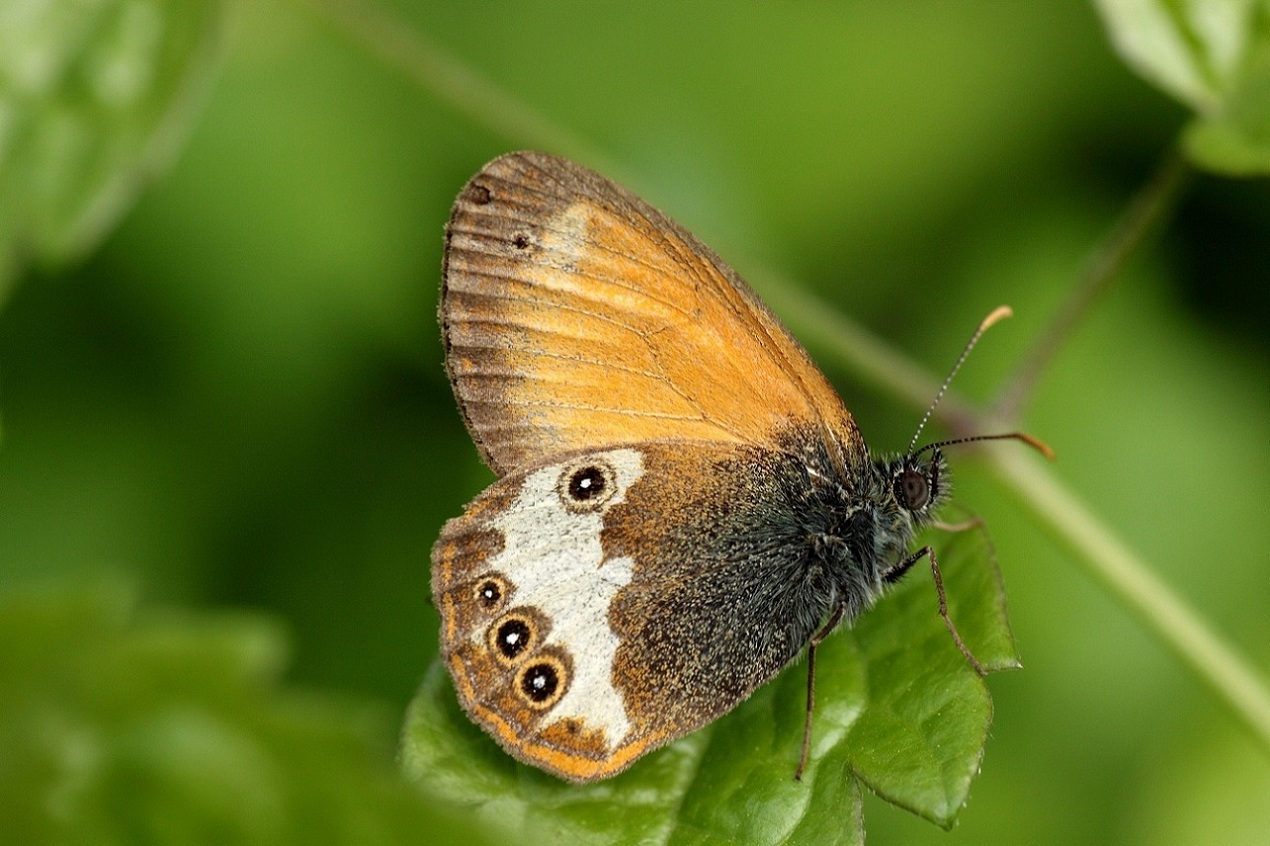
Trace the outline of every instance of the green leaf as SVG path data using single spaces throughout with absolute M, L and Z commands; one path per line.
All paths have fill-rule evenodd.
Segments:
M 1270 0 L 1095 0 L 1116 50 L 1140 75 L 1194 110 L 1198 116 L 1184 134 L 1184 147 L 1193 162 L 1208 169 L 1233 175 L 1270 174 Z
M 445 670 L 435 661 L 407 715 L 401 758 L 408 777 L 432 800 L 457 809 L 494 836 L 515 842 L 548 830 L 564 842 L 591 844 L 640 843 L 695 844 L 862 843 L 864 831 L 859 778 L 885 798 L 948 827 L 964 802 L 980 762 L 992 710 L 985 685 L 958 650 L 937 613 L 937 596 L 919 564 L 907 583 L 862 619 L 855 630 L 833 636 L 817 651 L 817 696 L 810 763 L 801 783 L 792 779 L 800 752 L 806 693 L 806 666 L 798 662 L 732 712 L 705 729 L 649 755 L 620 775 L 595 785 L 573 786 L 514 761 L 462 713 Z M 941 539 L 940 559 L 953 619 L 976 657 L 989 668 L 1017 666 L 999 575 L 983 532 L 972 531 Z
M 169 162 L 196 115 L 214 69 L 222 11 L 221 0 L 53 0 L 10 0 L 0 5 L 0 300 L 27 261 L 50 263 L 77 257 L 95 245 L 127 210 L 146 181 Z
M 868 707 L 847 739 L 854 771 L 878 795 L 946 828 L 951 827 L 979 770 L 992 716 L 992 704 L 986 685 L 961 654 L 950 635 L 937 616 L 937 597 L 930 581 L 913 574 L 884 607 L 860 620 L 855 631 L 869 669 Z M 936 551 L 947 589 L 949 614 L 970 651 L 988 671 L 1020 667 L 1005 611 L 1004 594 L 991 545 L 983 531 L 967 530 Z
M 448 822 L 423 806 L 394 772 L 386 744 L 388 715 L 356 703 L 276 691 L 277 677 L 286 659 L 286 642 L 274 624 L 261 617 L 220 613 L 212 617 L 154 616 L 137 623 L 125 590 L 87 590 L 0 598 L 0 794 L 6 842 L 23 843 L 411 843 Z
M 1232 93 L 1221 113 L 1209 119 L 1193 121 L 1184 134 L 1184 146 L 1191 160 L 1211 170 L 1233 176 L 1270 175 L 1270 38 L 1263 38 L 1258 41 L 1256 53 L 1250 56 L 1242 85 Z
M 1251 15 L 1258 0 L 1094 0 L 1119 55 L 1143 77 L 1198 112 L 1211 113 L 1219 108 L 1227 93 L 1236 83 L 1248 38 Z

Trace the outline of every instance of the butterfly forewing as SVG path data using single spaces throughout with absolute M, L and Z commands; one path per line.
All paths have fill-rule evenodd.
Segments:
M 666 438 L 771 444 L 778 428 L 792 421 L 814 421 L 843 452 L 863 454 L 863 442 L 843 404 L 798 344 L 732 270 L 684 229 L 621 187 L 576 164 L 540 153 L 513 153 L 493 161 L 471 180 L 457 199 L 448 227 L 441 312 L 449 373 L 467 424 L 487 463 L 499 473 L 574 450 Z

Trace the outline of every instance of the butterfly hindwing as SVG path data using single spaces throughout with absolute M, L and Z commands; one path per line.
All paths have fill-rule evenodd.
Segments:
M 448 522 L 433 551 L 433 594 L 442 617 L 442 650 L 465 709 L 515 756 L 570 780 L 588 781 L 613 775 L 642 755 L 713 720 L 739 703 L 796 656 L 826 612 L 831 593 L 796 581 L 806 577 L 806 527 L 809 481 L 805 467 L 787 452 L 748 445 L 695 441 L 659 441 L 574 453 L 504 477 L 480 496 L 462 517 Z

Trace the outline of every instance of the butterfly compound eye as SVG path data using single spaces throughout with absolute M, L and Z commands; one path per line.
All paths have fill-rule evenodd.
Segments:
M 901 471 L 896 480 L 896 495 L 902 505 L 909 510 L 914 511 L 924 508 L 930 500 L 930 484 L 926 476 L 916 469 L 909 467 Z

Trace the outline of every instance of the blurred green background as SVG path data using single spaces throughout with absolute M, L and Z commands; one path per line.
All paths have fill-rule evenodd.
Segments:
M 79 264 L 29 270 L 0 310 L 0 593 L 121 579 L 140 591 L 142 606 L 265 611 L 283 623 L 293 645 L 289 682 L 381 703 L 397 718 L 435 653 L 437 619 L 428 597 L 428 550 L 441 525 L 491 480 L 464 431 L 443 372 L 435 313 L 443 225 L 458 187 L 490 157 L 527 144 L 444 106 L 298 4 L 255 1 L 225 10 L 220 70 L 171 169 L 150 184 L 116 230 Z M 969 397 L 990 398 L 1188 118 L 1187 113 L 1115 58 L 1093 9 L 1084 3 L 874 3 L 532 3 L 396 4 L 402 20 L 619 163 L 622 180 L 703 238 L 740 270 L 775 267 L 941 374 L 979 317 L 1003 301 L 1018 315 L 986 337 L 957 383 Z M 1040 388 L 1025 424 L 1060 454 L 1053 470 L 1260 668 L 1270 667 L 1270 450 L 1265 422 L 1270 414 L 1270 184 L 1198 176 L 1181 197 L 1177 211 L 1073 337 Z M 1207 692 L 968 459 L 957 462 L 959 504 L 987 517 L 999 554 L 1025 670 L 990 679 L 998 710 L 982 773 L 957 828 L 948 834 L 877 801 L 865 802 L 871 843 L 1263 843 L 1270 828 L 1270 761 Z M 875 451 L 903 449 L 918 415 L 823 359 Z

